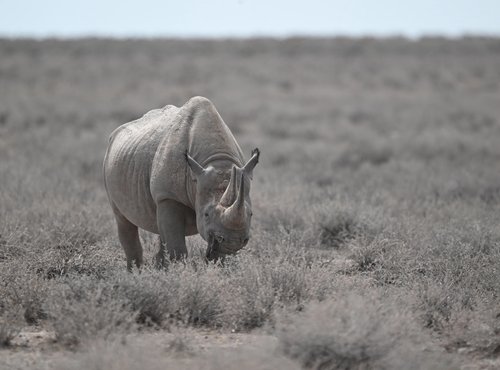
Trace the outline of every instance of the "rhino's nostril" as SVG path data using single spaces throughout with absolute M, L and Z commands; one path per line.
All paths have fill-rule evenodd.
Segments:
M 249 239 L 250 238 L 245 238 L 243 241 L 243 246 L 244 246 L 248 243 Z

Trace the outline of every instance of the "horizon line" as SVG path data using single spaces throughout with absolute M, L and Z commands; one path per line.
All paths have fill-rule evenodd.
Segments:
M 412 35 L 402 32 L 372 33 L 312 33 L 266 34 L 238 35 L 230 34 L 213 35 L 199 34 L 186 35 L 172 34 L 159 34 L 155 35 L 143 34 L 136 34 L 90 33 L 85 33 L 65 35 L 56 33 L 52 34 L 48 33 L 43 35 L 39 35 L 27 33 L 9 34 L 0 33 L 0 39 L 7 40 L 35 40 L 39 41 L 50 40 L 57 40 L 66 41 L 88 39 L 127 40 L 201 40 L 213 41 L 218 40 L 245 40 L 268 39 L 278 40 L 297 39 L 373 39 L 377 40 L 392 39 L 403 39 L 411 41 L 416 41 L 434 38 L 452 40 L 456 40 L 472 38 L 491 39 L 500 38 L 500 32 L 466 32 L 461 33 L 431 32 L 423 32 L 417 35 Z

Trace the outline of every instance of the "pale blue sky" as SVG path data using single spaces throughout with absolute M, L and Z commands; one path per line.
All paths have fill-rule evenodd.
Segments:
M 196 0 L 144 0 L 140 1 L 112 0 L 50 0 L 30 1 L 16 0 L 12 1 L 0 0 L 0 36 L 29 36 L 42 37 L 51 36 L 66 37 L 95 36 L 138 37 L 142 36 L 209 37 L 289 36 L 294 35 L 373 35 L 377 36 L 400 35 L 411 37 L 426 35 L 458 36 L 466 34 L 500 35 L 500 0 L 421 0 L 417 1 L 401 0 L 322 0 L 212 0 L 208 1 Z

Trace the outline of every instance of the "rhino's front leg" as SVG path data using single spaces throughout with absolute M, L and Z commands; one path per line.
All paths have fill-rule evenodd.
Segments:
M 185 242 L 185 221 L 186 207 L 178 202 L 171 200 L 164 200 L 157 204 L 157 220 L 160 237 L 160 249 L 157 255 L 157 265 L 161 266 L 165 266 L 165 245 L 167 250 L 170 260 L 181 260 L 187 256 L 187 250 Z

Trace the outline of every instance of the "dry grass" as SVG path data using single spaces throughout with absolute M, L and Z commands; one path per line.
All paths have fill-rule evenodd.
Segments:
M 23 326 L 36 325 L 55 331 L 59 343 L 78 349 L 70 368 L 97 361 L 94 368 L 128 367 L 109 347 L 128 334 L 152 329 L 167 331 L 176 326 L 243 332 L 260 327 L 281 338 L 277 368 L 295 365 L 320 368 L 446 368 L 461 360 L 474 366 L 483 360 L 496 361 L 500 352 L 500 226 L 498 214 L 500 203 L 500 105 L 500 51 L 498 39 L 471 38 L 453 41 L 432 38 L 415 42 L 399 39 L 377 40 L 324 39 L 254 40 L 243 41 L 105 40 L 56 41 L 0 40 L 0 294 L 0 343 L 5 347 Z M 109 133 L 119 125 L 167 103 L 181 105 L 192 95 L 203 95 L 212 99 L 246 152 L 257 145 L 263 152 L 252 187 L 254 210 L 253 236 L 247 248 L 223 266 L 205 265 L 200 257 L 205 244 L 198 237 L 188 238 L 192 257 L 161 272 L 151 267 L 158 240 L 142 232 L 147 264 L 142 274 L 125 274 L 125 263 L 101 180 L 101 164 Z M 200 361 L 209 368 L 235 363 L 237 357 L 217 352 L 219 357 Z M 247 367 L 266 368 L 266 361 L 278 353 L 262 350 Z M 97 341 L 108 343 L 95 351 L 85 349 Z M 156 361 L 145 361 L 143 369 L 156 369 Z M 130 351 L 127 345 L 118 344 L 117 353 Z

